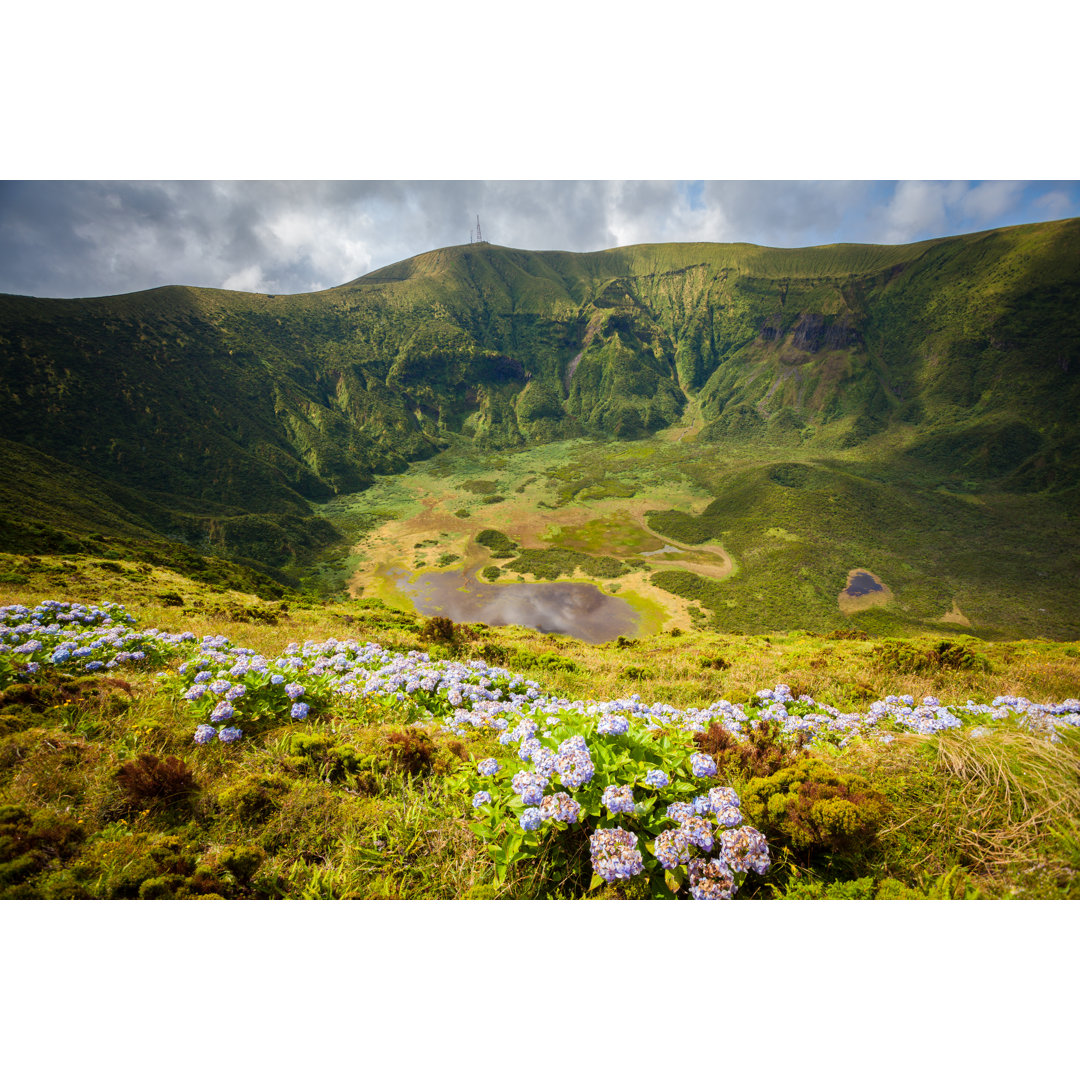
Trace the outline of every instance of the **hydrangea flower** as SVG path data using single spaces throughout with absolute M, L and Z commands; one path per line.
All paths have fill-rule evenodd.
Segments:
M 569 750 L 563 750 L 556 759 L 555 767 L 564 786 L 571 788 L 577 788 L 591 780 L 595 771 L 595 766 L 587 750 L 574 748 Z
M 486 804 L 490 804 L 492 801 L 491 793 L 485 790 L 481 790 L 475 794 L 472 801 L 472 805 L 474 809 Z
M 568 794 L 564 792 L 559 792 L 552 795 L 545 796 L 541 804 L 541 813 L 545 819 L 553 819 L 573 825 L 579 821 L 582 807 Z
M 717 768 L 715 761 L 711 756 L 703 753 L 696 753 L 691 756 L 691 769 L 694 776 L 700 778 L 707 777 L 711 777 L 716 774 Z
M 202 724 L 197 727 L 194 734 L 194 740 L 196 744 L 205 745 L 214 739 L 217 734 L 216 730 L 213 726 L 206 724 Z
M 743 819 L 741 811 L 739 807 L 735 805 L 728 805 L 716 811 L 716 818 L 719 825 L 728 828 L 735 828 L 742 824 Z
M 303 696 L 305 689 L 303 685 L 299 683 L 290 683 L 285 686 L 285 691 L 288 697 L 294 701 Z
M 478 773 L 483 776 L 493 776 L 499 771 L 501 767 L 498 761 L 493 758 L 489 758 L 483 760 L 478 763 L 477 768 Z
M 218 733 L 219 740 L 225 743 L 233 743 L 239 740 L 242 736 L 242 731 L 235 727 L 224 727 Z
M 708 822 L 700 816 L 692 816 L 682 823 L 681 829 L 690 841 L 706 852 L 711 851 L 713 843 L 713 834 Z
M 736 891 L 736 886 L 733 873 L 723 860 L 714 858 L 709 860 L 698 858 L 690 861 L 688 869 L 691 895 L 695 900 L 714 900 L 731 899 Z
M 623 786 L 610 785 L 605 788 L 602 798 L 602 803 L 610 813 L 633 813 L 635 808 L 632 789 L 629 785 Z
M 644 871 L 643 859 L 638 848 L 638 839 L 633 833 L 621 828 L 597 829 L 590 838 L 591 861 L 594 872 L 609 884 L 618 879 L 627 879 Z
M 302 702 L 296 702 L 291 706 L 290 715 L 293 719 L 303 720 L 308 716 L 309 708 L 309 704 Z
M 657 835 L 654 844 L 654 853 L 657 859 L 665 869 L 671 870 L 681 863 L 686 861 L 690 858 L 689 837 L 681 828 L 666 830 Z
M 681 824 L 690 818 L 694 816 L 694 808 L 692 804 L 680 802 L 675 802 L 668 807 L 667 816 Z
M 232 719 L 235 713 L 233 706 L 228 701 L 220 701 L 213 709 L 210 719 L 216 723 Z
M 646 775 L 645 780 L 645 784 L 658 788 L 666 787 L 670 782 L 670 778 L 665 771 L 658 769 L 652 769 Z
M 530 805 L 522 814 L 519 819 L 519 823 L 522 829 L 526 831 L 534 830 L 540 826 L 544 819 L 540 810 Z
M 735 830 L 729 830 L 720 836 L 722 858 L 735 873 L 742 873 L 752 869 L 759 874 L 765 874 L 770 865 L 770 857 L 765 837 L 757 830 L 749 825 Z
M 597 734 L 602 735 L 616 735 L 625 734 L 629 729 L 629 721 L 626 717 L 617 715 L 603 718 L 598 724 L 597 729 Z
M 555 771 L 557 758 L 554 752 L 541 745 L 532 752 L 531 758 L 534 772 L 550 780 Z
M 511 782 L 511 786 L 514 792 L 521 797 L 526 806 L 540 806 L 543 796 L 543 791 L 547 783 L 546 778 L 530 772 L 521 771 L 514 776 Z

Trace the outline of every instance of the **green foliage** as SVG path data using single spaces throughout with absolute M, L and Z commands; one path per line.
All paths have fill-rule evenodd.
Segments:
M 543 549 L 523 549 L 517 557 L 504 565 L 503 570 L 532 575 L 543 580 L 555 580 L 559 578 L 572 576 L 578 568 L 587 576 L 608 579 L 622 576 L 630 572 L 630 566 L 610 556 L 592 556 L 560 547 Z
M 873 843 L 886 811 L 885 798 L 859 775 L 838 773 L 827 763 L 818 759 L 805 759 L 770 775 L 750 780 L 742 792 L 742 807 L 745 815 L 769 837 L 799 853 L 848 852 Z
M 475 537 L 479 544 L 489 548 L 494 558 L 512 558 L 519 549 L 517 544 L 500 531 L 493 529 L 484 529 Z
M 884 668 L 890 671 L 905 674 L 933 673 L 947 670 L 960 671 L 990 671 L 990 666 L 985 657 L 964 642 L 958 641 L 941 641 L 931 647 L 918 640 L 901 641 L 890 640 L 874 647 L 873 654 Z

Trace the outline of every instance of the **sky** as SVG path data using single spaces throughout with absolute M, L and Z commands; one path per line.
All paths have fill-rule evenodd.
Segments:
M 333 287 L 417 253 L 470 241 L 479 215 L 483 239 L 502 246 L 527 249 L 589 251 L 639 243 L 678 241 L 747 242 L 769 246 L 794 247 L 843 242 L 893 244 L 1014 224 L 1080 215 L 1080 182 L 968 181 L 459 181 L 6 181 L 0 182 L 0 292 L 50 297 L 107 295 L 178 284 L 270 293 L 299 293 Z

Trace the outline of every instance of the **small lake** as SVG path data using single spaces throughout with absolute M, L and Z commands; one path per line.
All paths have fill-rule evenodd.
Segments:
M 849 597 L 860 597 L 876 591 L 883 591 L 884 585 L 870 573 L 865 571 L 856 571 L 851 573 L 848 583 L 844 591 Z
M 521 625 L 546 633 L 566 634 L 593 644 L 603 643 L 622 635 L 633 636 L 639 627 L 639 616 L 625 600 L 605 594 L 593 585 L 572 583 L 529 583 L 487 584 L 466 571 L 429 571 L 410 581 L 409 573 L 398 568 L 380 572 L 423 614 L 429 616 L 442 615 L 457 623 L 477 622 L 492 625 Z

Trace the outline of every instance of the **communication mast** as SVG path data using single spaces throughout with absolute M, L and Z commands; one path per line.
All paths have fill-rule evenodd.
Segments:
M 477 214 L 476 225 L 476 243 L 482 243 L 483 239 L 480 224 L 480 220 Z

